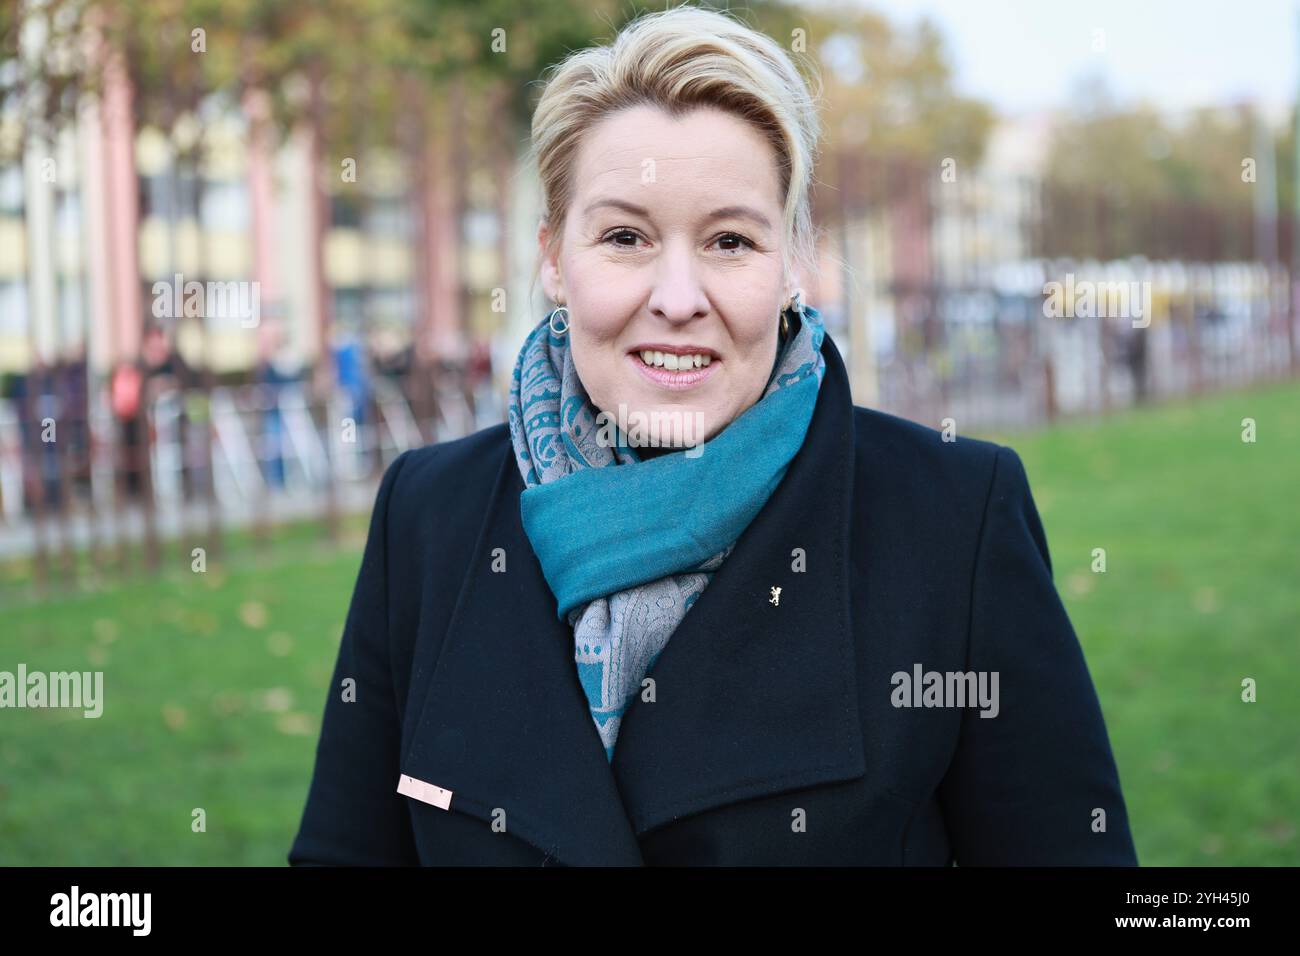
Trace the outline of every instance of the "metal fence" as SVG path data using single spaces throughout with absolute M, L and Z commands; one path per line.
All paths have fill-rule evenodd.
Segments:
M 0 400 L 0 560 L 30 557 L 35 585 L 74 584 L 79 573 L 76 555 L 84 550 L 97 568 L 128 572 L 127 554 L 139 554 L 138 563 L 151 570 L 171 561 L 190 565 L 193 547 L 218 555 L 225 529 L 246 527 L 259 534 L 278 523 L 296 519 L 323 519 L 333 525 L 341 514 L 369 509 L 382 470 L 404 450 L 456 437 L 504 420 L 502 401 L 489 380 L 468 382 L 462 368 L 448 365 L 437 372 L 427 415 L 417 417 L 412 400 L 393 380 L 379 376 L 363 399 L 337 388 L 326 402 L 314 399 L 306 382 L 162 390 L 145 402 L 137 418 L 125 420 L 109 411 L 106 386 L 87 390 L 87 402 L 77 407 L 55 376 L 33 377 L 31 393 L 22 400 Z
M 1032 260 L 1008 269 L 1001 285 L 976 291 L 911 293 L 909 299 L 921 317 L 892 343 L 877 348 L 876 405 L 886 410 L 932 425 L 949 416 L 966 426 L 993 427 L 1047 424 L 1062 416 L 1101 414 L 1130 405 L 1165 400 L 1295 375 L 1294 329 L 1291 322 L 1289 274 L 1257 263 L 1192 264 L 1127 260 L 1106 263 Z M 1051 295 L 1043 292 L 1055 284 L 1130 296 L 1129 307 L 1116 308 L 1116 300 L 1079 309 L 1079 294 L 1056 315 Z M 924 331 L 931 315 L 943 316 L 930 337 Z
M 1113 409 L 1297 375 L 1296 289 L 1288 262 L 1293 231 L 1288 221 L 1235 216 L 1202 207 L 1116 208 L 1106 197 L 1090 197 L 1030 178 L 969 171 L 947 179 L 941 169 L 904 162 L 837 157 L 833 188 L 820 191 L 817 208 L 838 273 L 826 286 L 834 290 L 821 305 L 830 331 L 850 344 L 849 364 L 857 401 L 936 427 L 950 417 L 963 429 L 1046 424 L 1062 416 L 1105 413 Z M 1259 261 L 1229 257 L 1254 244 L 1269 253 Z M 1137 254 L 1147 248 L 1164 256 Z

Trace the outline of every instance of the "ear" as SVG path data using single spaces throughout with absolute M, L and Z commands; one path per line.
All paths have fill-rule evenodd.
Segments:
M 804 273 L 802 268 L 796 265 L 792 267 L 791 275 L 787 287 L 788 301 L 792 301 L 795 292 L 799 291 L 803 291 L 803 300 L 806 305 L 807 301 L 807 292 L 804 286 Z
M 803 272 L 797 264 L 790 264 L 785 270 L 783 279 L 781 309 L 783 311 L 790 307 L 793 301 L 794 293 L 802 289 Z
M 550 231 L 546 221 L 542 220 L 539 224 L 537 237 L 539 254 L 541 261 L 540 275 L 545 293 L 549 299 L 555 302 L 565 302 L 562 276 L 560 272 L 557 258 L 547 249 L 547 242 L 550 237 Z

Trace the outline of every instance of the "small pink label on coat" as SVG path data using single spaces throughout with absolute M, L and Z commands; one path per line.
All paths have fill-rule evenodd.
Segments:
M 434 785 L 403 774 L 400 778 L 397 792 L 445 810 L 449 809 L 452 791 Z

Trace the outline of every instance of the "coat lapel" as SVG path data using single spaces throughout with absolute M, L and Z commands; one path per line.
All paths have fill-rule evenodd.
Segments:
M 564 864 L 640 865 L 639 836 L 676 818 L 756 797 L 861 777 L 865 769 L 857 702 L 848 581 L 853 455 L 852 401 L 844 365 L 828 335 L 822 349 L 828 366 L 806 440 L 782 482 L 659 654 L 653 670 L 654 701 L 637 697 L 625 713 L 611 766 L 607 760 L 577 675 L 571 631 L 555 617 L 556 604 L 520 523 L 519 495 L 524 488 L 510 448 L 504 456 L 485 520 L 402 765 L 402 773 L 451 792 L 450 811 L 469 813 L 489 823 L 503 815 L 506 829 Z M 492 572 L 492 550 L 506 549 L 507 571 Z M 774 586 L 781 589 L 777 604 L 770 603 Z
M 449 811 L 468 813 L 490 823 L 504 816 L 505 831 L 523 839 L 561 863 L 572 865 L 639 865 L 643 862 L 577 675 L 571 631 L 556 618 L 556 603 L 522 527 L 518 498 L 524 487 L 510 448 L 498 472 L 490 506 L 443 642 L 417 725 L 402 764 L 402 773 L 451 792 Z M 492 571 L 494 548 L 505 550 L 506 571 Z

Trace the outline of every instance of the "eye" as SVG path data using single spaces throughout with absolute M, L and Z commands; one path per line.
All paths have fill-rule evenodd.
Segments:
M 631 250 L 636 248 L 636 240 L 640 237 L 637 231 L 624 227 L 609 231 L 603 236 L 600 241 L 617 247 Z M 731 256 L 743 253 L 746 249 L 752 249 L 756 248 L 753 242 L 740 234 L 730 232 L 721 234 L 715 238 L 714 243 L 739 243 L 722 250 Z M 619 241 L 623 239 L 630 239 L 630 242 Z
M 734 247 L 724 250 L 729 253 L 741 252 L 746 247 L 750 249 L 755 248 L 753 243 L 745 237 L 735 233 L 724 233 L 717 238 L 716 242 L 725 242 L 736 241 L 743 245 L 739 247 Z
M 636 232 L 627 228 L 618 228 L 604 235 L 601 240 L 602 243 L 609 243 L 613 240 L 613 244 L 622 248 L 635 248 L 635 242 L 638 237 Z M 632 244 L 621 243 L 616 241 L 620 237 L 631 237 Z

